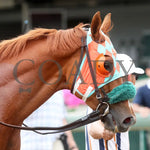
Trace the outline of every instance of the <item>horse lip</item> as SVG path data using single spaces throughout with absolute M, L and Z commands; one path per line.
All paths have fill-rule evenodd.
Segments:
M 119 132 L 124 132 L 128 131 L 129 127 L 127 127 L 117 126 L 118 133 Z
M 109 130 L 115 132 L 113 133 L 122 132 L 126 132 L 129 128 L 131 125 L 135 124 L 136 120 L 135 122 L 134 118 L 131 118 L 134 120 L 128 125 L 122 125 L 118 122 L 117 122 L 113 116 L 109 117 L 110 120 L 109 120 L 111 124 L 111 125 L 106 124 L 105 128 Z
M 113 116 L 112 115 L 112 119 L 115 126 L 116 126 L 116 122 Z
M 129 128 L 131 125 L 135 124 L 136 121 L 135 121 L 133 117 L 133 121 L 128 125 L 129 124 L 123 125 L 121 124 L 117 121 L 115 119 L 112 115 L 113 114 L 108 113 L 110 114 L 108 114 L 104 117 L 103 118 L 102 122 L 103 121 L 105 125 L 105 127 L 106 129 L 111 131 L 115 133 L 120 132 L 126 132 Z M 109 120 L 109 124 L 108 122 Z
M 108 113 L 110 114 L 107 114 L 107 115 L 103 117 L 102 121 L 104 124 L 104 126 L 106 129 L 114 132 L 115 130 L 115 126 L 114 122 L 112 118 L 112 114 Z

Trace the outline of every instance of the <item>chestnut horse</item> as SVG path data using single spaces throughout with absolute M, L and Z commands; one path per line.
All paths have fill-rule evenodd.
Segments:
M 71 89 L 76 70 L 76 65 L 79 61 L 82 43 L 81 40 L 82 37 L 87 37 L 87 31 L 85 31 L 85 24 L 81 24 L 71 29 L 64 30 L 46 29 L 38 29 L 32 30 L 25 34 L 9 40 L 5 40 L 0 43 L 0 75 L 1 79 L 0 84 L 0 121 L 11 124 L 21 126 L 25 118 L 26 118 L 53 94 L 60 89 Z M 135 116 L 131 108 L 128 103 L 127 98 L 123 101 L 110 104 L 110 108 L 113 116 L 114 116 L 117 128 L 119 132 L 126 131 L 131 125 L 135 123 Z M 94 43 L 104 46 L 106 41 L 113 47 L 108 36 L 108 33 L 111 29 L 111 14 L 106 15 L 102 23 L 100 16 L 100 12 L 97 12 L 93 17 L 91 24 L 91 33 L 90 35 Z M 0 125 L 0 150 L 19 150 L 20 146 L 20 130 Z M 90 90 L 91 92 L 86 92 L 84 85 L 87 86 L 85 83 L 78 87 L 77 81 L 74 88 L 74 92 L 79 98 L 83 98 L 86 102 L 88 106 L 95 110 L 99 102 L 94 91 Z M 114 61 L 110 56 L 112 55 L 109 51 L 107 54 L 102 56 L 107 62 L 105 65 L 101 63 L 103 69 L 98 73 L 104 75 L 100 76 L 100 79 L 106 77 L 115 75 L 115 69 L 118 69 L 118 67 L 115 68 L 107 67 L 107 63 L 115 66 L 116 65 Z M 124 83 L 122 76 L 117 76 L 112 82 L 112 80 L 98 89 L 103 98 L 104 95 L 101 89 L 103 87 L 104 91 L 108 93 L 118 86 Z M 103 122 L 107 124 L 108 128 L 112 129 L 112 124 L 109 125 L 108 118 Z M 83 80 L 84 79 L 89 72 L 85 67 L 86 70 L 82 75 Z M 91 60 L 96 58 L 93 57 L 94 52 L 90 53 Z M 116 54 L 115 50 L 113 49 L 113 58 L 115 58 Z M 87 84 L 88 78 L 84 80 Z M 90 83 L 90 88 L 94 86 Z M 76 78 L 81 78 L 81 75 Z

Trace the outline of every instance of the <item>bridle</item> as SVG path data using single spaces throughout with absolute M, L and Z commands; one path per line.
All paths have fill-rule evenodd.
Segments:
M 77 76 L 80 71 L 80 67 L 84 54 L 84 50 L 87 56 L 88 63 L 93 82 L 95 88 L 96 98 L 99 102 L 98 106 L 97 106 L 96 110 L 95 110 L 91 113 L 75 121 L 64 126 L 58 127 L 29 127 L 23 123 L 24 127 L 5 123 L 1 121 L 0 120 L 0 124 L 5 126 L 8 127 L 17 129 L 22 130 L 28 130 L 33 131 L 39 134 L 45 135 L 46 134 L 51 134 L 56 133 L 63 132 L 77 128 L 88 124 L 101 119 L 109 113 L 109 105 L 108 103 L 109 99 L 103 88 L 101 88 L 101 92 L 103 93 L 103 96 L 101 96 L 99 89 L 97 85 L 96 79 L 93 68 L 92 67 L 91 60 L 89 55 L 88 46 L 85 44 L 86 38 L 82 38 L 81 54 L 80 57 L 79 62 L 75 76 L 73 82 L 71 90 L 72 93 L 77 77 Z M 44 132 L 46 133 L 39 132 L 39 130 L 53 130 L 50 132 Z

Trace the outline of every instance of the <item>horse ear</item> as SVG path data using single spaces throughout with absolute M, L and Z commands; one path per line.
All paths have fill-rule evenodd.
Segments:
M 101 29 L 105 34 L 109 34 L 107 33 L 112 29 L 111 18 L 111 13 L 108 13 L 105 17 L 101 26 Z
M 100 12 L 98 12 L 100 11 L 96 12 L 92 19 L 91 26 L 92 39 L 95 41 L 99 41 L 100 37 L 100 33 L 99 32 L 101 26 L 102 20 L 101 22 Z

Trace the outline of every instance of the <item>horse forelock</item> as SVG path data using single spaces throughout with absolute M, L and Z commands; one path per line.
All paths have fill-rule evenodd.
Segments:
M 63 56 L 61 55 L 69 54 L 73 52 L 78 48 L 81 47 L 81 38 L 82 36 L 86 36 L 86 33 L 82 28 L 83 25 L 79 25 L 71 29 L 62 30 L 50 29 L 39 28 L 32 30 L 25 34 L 9 40 L 5 40 L 0 43 L 0 59 L 1 61 L 7 58 L 10 58 L 14 56 L 18 56 L 20 53 L 24 51 L 28 42 L 31 42 L 35 40 L 43 39 L 47 39 L 47 50 L 49 50 L 53 54 L 59 56 L 57 55 Z

